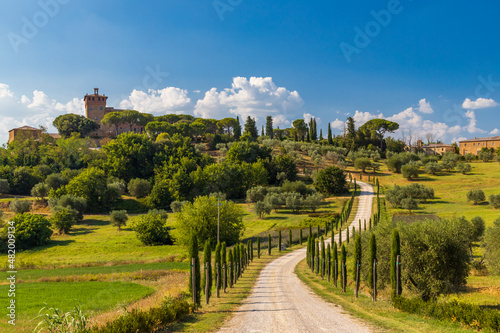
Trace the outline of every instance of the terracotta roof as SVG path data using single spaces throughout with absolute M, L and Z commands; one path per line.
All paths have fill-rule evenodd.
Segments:
M 55 139 L 60 139 L 61 137 L 61 135 L 56 133 L 49 133 L 47 134 Z
M 9 131 L 9 132 L 15 130 L 30 130 L 39 131 L 41 130 L 30 126 L 21 126 L 23 127 L 16 128 Z
M 460 143 L 463 142 L 470 142 L 487 141 L 500 141 L 500 136 L 494 136 L 496 137 L 491 137 L 477 138 L 465 140 L 459 141 Z
M 422 148 L 442 148 L 449 147 L 454 148 L 454 146 L 449 144 L 444 144 L 440 143 L 442 144 L 433 144 L 423 145 Z

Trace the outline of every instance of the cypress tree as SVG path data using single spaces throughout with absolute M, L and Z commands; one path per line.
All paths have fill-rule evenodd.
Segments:
M 257 255 L 260 260 L 260 237 L 258 237 L 257 240 Z
M 372 227 L 372 218 L 370 218 L 369 223 L 369 228 L 371 231 Z
M 310 234 L 312 238 L 312 225 L 309 225 L 309 236 Z
M 345 246 L 346 245 L 342 244 L 341 249 L 340 264 L 341 262 L 341 274 L 342 288 L 344 291 L 344 287 L 347 283 L 346 278 L 347 278 L 347 274 L 344 274 L 344 271 L 346 271 L 345 263 L 346 261 L 346 253 Z
M 328 143 L 329 145 L 333 145 L 333 140 L 332 136 L 331 123 L 328 123 L 328 131 L 327 135 Z
M 325 266 L 327 271 L 328 279 L 330 278 L 331 272 L 331 247 L 329 243 L 327 245 L 326 255 L 327 255 L 325 262 Z M 329 283 L 329 280 L 328 281 Z
M 358 230 L 361 234 L 361 229 L 362 231 L 361 226 L 361 219 L 359 219 L 358 224 Z
M 339 247 L 342 243 L 342 230 L 340 230 L 339 233 Z
M 366 231 L 367 230 L 367 226 L 366 219 L 364 219 L 364 230 Z
M 222 285 L 222 268 L 221 249 L 221 245 L 219 241 L 216 246 L 215 253 L 215 270 L 216 274 L 214 278 L 214 282 L 216 286 L 216 288 L 220 289 Z M 217 276 L 219 276 L 218 282 L 217 280 Z
M 325 221 L 325 230 L 324 235 L 327 236 L 329 230 L 328 225 L 328 221 Z
M 279 230 L 279 238 L 278 251 L 281 252 L 281 247 L 282 239 L 281 230 Z
M 238 117 L 237 115 L 236 122 L 234 129 L 234 138 L 238 141 L 241 136 L 241 127 L 239 119 L 239 115 Z
M 308 236 L 307 242 L 306 259 L 306 261 L 309 268 L 310 266 L 310 253 L 311 255 L 310 246 L 310 236 Z
M 320 242 L 319 237 L 317 240 L 316 238 L 315 250 L 316 256 L 315 261 L 316 259 L 316 275 L 318 275 L 320 266 L 320 260 L 319 262 L 320 254 Z
M 261 136 L 264 136 L 264 125 L 262 125 L 261 132 Z
M 289 229 L 289 247 L 292 247 L 292 231 L 293 230 Z
M 252 238 L 250 241 L 250 260 L 253 261 L 254 257 L 253 242 Z
M 239 251 L 239 245 L 237 244 L 233 247 L 233 251 L 234 267 L 234 283 L 236 283 L 236 282 L 239 277 L 240 268 Z
M 273 129 L 273 120 L 272 116 L 267 116 L 266 119 L 266 136 L 267 136 L 272 139 L 274 138 Z
M 368 271 L 368 279 L 367 283 L 372 291 L 374 286 L 373 281 L 374 283 L 373 274 L 373 266 L 374 260 L 378 259 L 377 258 L 376 251 L 376 239 L 375 234 L 371 233 L 369 243 L 369 250 L 368 254 L 369 258 L 370 268 Z M 375 283 L 377 278 L 375 274 Z
M 198 243 L 197 239 L 196 234 L 192 233 L 189 249 L 189 257 L 192 263 L 193 257 L 195 260 L 195 267 L 191 266 L 191 273 L 189 276 L 189 291 L 192 297 L 193 283 L 195 284 L 196 294 L 196 302 L 198 306 L 200 305 L 201 285 L 200 263 L 199 256 Z M 192 271 L 195 270 L 195 281 L 193 281 L 193 276 Z
M 228 269 L 227 258 L 227 254 L 226 243 L 224 242 L 222 242 L 221 247 L 221 261 L 222 263 L 226 263 L 226 278 L 227 276 Z M 223 284 L 223 288 L 227 288 L 227 280 L 224 286 Z
M 271 244 L 272 244 L 271 240 L 271 236 L 272 235 L 268 234 L 268 255 L 271 255 Z
M 349 233 L 350 231 L 348 226 L 346 229 L 346 243 L 349 244 Z
M 249 239 L 247 242 L 247 248 L 248 258 L 248 262 L 251 261 L 251 252 L 250 247 L 251 249 L 251 243 Z
M 321 263 L 324 263 L 323 262 L 324 259 L 326 264 L 326 257 L 324 237 L 322 235 L 321 240 Z M 325 266 L 322 264 L 321 265 L 322 272 L 322 277 L 324 276 L 325 272 Z
M 297 132 L 298 131 L 294 130 L 294 141 L 297 142 L 298 141 L 298 137 Z
M 311 265 L 311 269 L 314 271 L 315 264 L 316 252 L 316 245 L 315 247 L 316 242 L 315 237 L 312 237 L 311 240 L 311 257 L 312 261 Z
M 229 286 L 232 288 L 233 283 L 234 279 L 234 262 L 233 253 L 232 249 L 229 249 L 228 257 L 228 261 L 227 265 L 229 274 Z
M 302 245 L 303 239 L 303 234 L 302 227 L 299 232 L 299 244 Z
M 332 274 L 335 285 L 336 286 L 337 286 L 338 274 L 338 255 L 337 244 L 336 242 L 332 242 L 333 246 L 332 255 L 333 255 L 332 260 Z
M 356 234 L 354 240 L 354 245 L 353 268 L 354 266 L 353 274 L 353 278 L 356 282 L 356 273 L 357 265 L 360 264 L 361 264 L 361 238 L 359 234 Z
M 396 296 L 397 279 L 396 268 L 399 263 L 397 263 L 397 256 L 400 255 L 400 237 L 398 229 L 394 229 L 392 236 L 391 257 L 390 266 L 391 288 L 392 291 L 391 296 L 394 297 Z M 401 280 L 401 276 L 399 276 L 399 295 L 401 295 L 402 289 Z
M 311 142 L 310 134 L 309 131 L 306 133 L 306 140 L 307 142 Z
M 240 243 L 240 260 L 242 269 L 241 270 L 240 275 L 242 274 L 244 269 L 246 268 L 247 256 L 246 249 L 244 245 L 245 244 Z
M 318 223 L 317 228 L 317 237 L 319 238 L 321 234 L 320 226 Z
M 204 247 L 204 274 L 202 282 L 202 287 L 205 292 L 205 288 L 208 283 L 208 297 L 209 299 L 211 295 L 212 277 L 211 256 L 211 251 L 210 240 L 207 240 Z M 207 275 L 207 270 L 205 269 L 207 264 L 208 264 L 208 273 Z
M 324 137 L 323 139 L 322 129 L 320 129 L 320 138 L 319 136 L 320 141 L 323 141 Z

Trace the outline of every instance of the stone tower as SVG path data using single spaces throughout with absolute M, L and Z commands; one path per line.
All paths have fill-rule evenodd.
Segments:
M 101 121 L 106 113 L 106 102 L 108 97 L 104 95 L 99 95 L 99 89 L 94 87 L 94 94 L 90 95 L 86 94 L 84 98 L 85 103 L 85 107 L 86 117 L 95 121 L 99 124 L 101 124 Z

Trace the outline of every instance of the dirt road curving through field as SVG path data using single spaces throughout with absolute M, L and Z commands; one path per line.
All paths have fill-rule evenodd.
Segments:
M 253 289 L 252 293 L 236 311 L 235 315 L 221 328 L 220 332 L 271 332 L 276 333 L 309 332 L 313 333 L 320 332 L 371 332 L 371 330 L 359 320 L 343 312 L 341 308 L 325 301 L 318 297 L 306 286 L 301 282 L 294 272 L 295 266 L 306 256 L 306 249 L 300 249 L 273 261 L 263 269 Z M 361 190 L 358 208 L 352 226 L 358 227 L 358 220 L 370 220 L 372 208 L 373 187 L 367 183 L 359 182 Z M 346 239 L 345 230 L 341 239 Z M 338 234 L 335 239 L 338 241 Z

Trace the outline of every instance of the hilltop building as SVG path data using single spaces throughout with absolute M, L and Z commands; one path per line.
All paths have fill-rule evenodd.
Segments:
M 416 145 L 409 146 L 405 147 L 406 152 L 407 151 L 414 152 L 423 152 L 428 155 L 443 155 L 448 152 L 455 152 L 455 146 L 447 144 L 439 143 L 435 143 L 424 145 L 423 144 L 421 140 L 418 140 Z
M 500 136 L 496 136 L 494 137 L 477 138 L 466 140 L 460 141 L 459 144 L 460 154 L 465 155 L 469 153 L 476 155 L 480 152 L 482 148 L 488 148 L 488 149 L 492 148 L 496 151 L 500 146 Z
M 99 95 L 99 88 L 94 88 L 94 94 L 91 95 L 87 94 L 84 96 L 85 108 L 85 117 L 93 120 L 99 124 L 99 129 L 96 131 L 89 134 L 90 137 L 103 138 L 110 137 L 114 137 L 115 135 L 130 131 L 136 132 L 140 133 L 144 131 L 144 126 L 133 125 L 131 129 L 128 123 L 120 124 L 116 129 L 112 126 L 104 126 L 101 122 L 105 115 L 111 112 L 123 112 L 123 109 L 116 109 L 112 107 L 107 107 L 106 105 L 108 97 L 104 95 Z
M 10 143 L 16 140 L 29 138 L 38 139 L 40 138 L 43 132 L 43 130 L 39 128 L 35 128 L 30 126 L 21 126 L 23 127 L 15 128 L 9 131 L 9 136 L 8 143 Z M 62 137 L 58 134 L 54 133 L 48 133 L 46 134 L 50 136 L 57 140 L 58 139 Z

